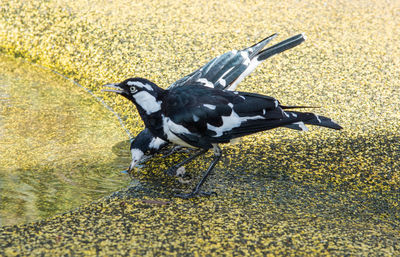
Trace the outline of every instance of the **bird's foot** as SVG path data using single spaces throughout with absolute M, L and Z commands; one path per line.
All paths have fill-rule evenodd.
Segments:
M 179 182 L 183 184 L 185 184 L 190 183 L 191 179 L 192 179 L 190 175 L 187 172 L 186 174 L 185 166 L 183 166 L 179 167 L 176 171 L 176 173 L 175 175 L 178 179 Z
M 176 198 L 177 197 L 184 199 L 189 199 L 195 197 L 202 196 L 209 197 L 213 195 L 217 196 L 217 193 L 214 191 L 204 192 L 206 191 L 193 191 L 190 193 L 182 193 L 176 194 Z
M 191 175 L 187 174 L 184 166 L 180 166 L 180 167 L 173 166 L 164 171 L 166 175 L 177 177 L 178 181 L 183 184 L 185 184 L 190 183 L 191 179 Z
M 192 177 L 188 174 L 183 174 L 181 175 L 177 175 L 177 179 L 179 183 L 180 182 L 182 184 L 187 184 L 191 182 L 192 181 Z

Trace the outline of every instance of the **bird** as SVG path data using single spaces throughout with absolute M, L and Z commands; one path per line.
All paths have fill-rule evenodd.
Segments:
M 310 106 L 289 106 L 283 105 L 275 98 L 261 94 L 246 92 L 222 90 L 215 87 L 208 87 L 204 81 L 190 80 L 187 85 L 163 89 L 159 87 L 154 83 L 144 78 L 135 77 L 127 79 L 119 83 L 106 84 L 103 90 L 119 94 L 131 101 L 136 107 L 147 129 L 155 136 L 165 141 L 186 147 L 199 149 L 195 154 L 168 169 L 170 174 L 213 148 L 214 154 L 213 159 L 208 167 L 203 173 L 201 179 L 190 193 L 180 193 L 176 196 L 186 199 L 201 195 L 208 196 L 214 193 L 202 191 L 202 186 L 222 156 L 222 151 L 218 144 L 231 142 L 238 138 L 259 132 L 280 127 L 285 127 L 298 130 L 308 130 L 307 125 L 315 125 L 338 130 L 343 128 L 329 118 L 309 112 L 300 112 L 293 109 L 306 108 Z
M 206 86 L 223 90 L 235 90 L 239 83 L 247 76 L 254 71 L 257 66 L 270 57 L 299 45 L 306 40 L 304 33 L 293 36 L 270 47 L 263 50 L 266 45 L 275 38 L 278 34 L 274 33 L 253 45 L 241 50 L 233 50 L 216 57 L 195 71 L 170 85 L 169 89 L 190 85 L 195 81 L 203 83 Z M 128 168 L 125 172 L 129 174 L 137 164 L 145 160 L 147 156 L 154 155 L 170 143 L 160 138 L 155 136 L 147 127 L 136 136 L 131 141 L 130 147 L 131 157 L 131 162 Z M 172 176 L 177 174 L 168 174 Z

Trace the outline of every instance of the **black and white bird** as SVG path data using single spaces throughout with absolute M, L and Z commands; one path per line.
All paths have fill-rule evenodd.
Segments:
M 282 106 L 278 100 L 268 96 L 252 93 L 222 90 L 216 86 L 208 86 L 212 83 L 217 85 L 218 81 L 198 80 L 198 77 L 192 77 L 194 73 L 183 79 L 185 86 L 173 86 L 165 90 L 150 81 L 143 78 L 131 78 L 119 83 L 104 85 L 110 89 L 103 90 L 120 94 L 134 103 L 146 127 L 152 135 L 165 141 L 186 147 L 199 148 L 197 153 L 180 163 L 170 168 L 168 173 L 173 173 L 180 167 L 186 164 L 195 158 L 205 153 L 210 149 L 214 148 L 214 158 L 210 165 L 203 175 L 200 181 L 191 193 L 177 195 L 183 198 L 189 198 L 199 194 L 210 194 L 201 191 L 200 188 L 221 157 L 222 152 L 218 145 L 222 143 L 229 143 L 234 139 L 255 133 L 279 127 L 285 127 L 300 130 L 307 130 L 306 124 L 321 126 L 334 129 L 343 128 L 329 118 L 306 112 L 290 111 L 301 106 Z M 252 51 L 247 56 L 251 62 Z M 259 52 L 256 56 L 263 53 Z
M 215 58 L 197 70 L 172 84 L 167 90 L 180 87 L 191 85 L 195 82 L 200 83 L 207 87 L 233 91 L 241 81 L 253 71 L 261 62 L 274 55 L 292 48 L 304 42 L 305 38 L 304 34 L 299 34 L 289 38 L 277 44 L 263 50 L 268 43 L 278 35 L 274 34 L 249 47 L 239 51 L 235 50 L 225 53 Z M 129 174 L 132 169 L 148 155 L 153 155 L 170 143 L 156 136 L 147 128 L 146 128 L 136 136 L 131 142 L 130 148 L 132 160 L 127 171 Z

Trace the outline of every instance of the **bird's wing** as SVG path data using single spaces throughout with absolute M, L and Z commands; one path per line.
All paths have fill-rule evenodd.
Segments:
M 306 38 L 304 34 L 299 34 L 289 38 L 277 44 L 263 50 L 262 49 L 266 44 L 262 45 L 263 42 L 268 39 L 268 38 L 253 46 L 249 49 L 255 49 L 253 52 L 249 53 L 249 61 L 245 64 L 247 64 L 244 70 L 239 73 L 234 74 L 234 73 L 228 75 L 226 78 L 227 81 L 231 81 L 229 86 L 229 90 L 235 90 L 238 84 L 246 77 L 253 72 L 258 65 L 265 60 L 272 56 L 285 51 L 294 47 L 304 42 Z
M 252 59 L 264 48 L 266 44 L 272 40 L 278 34 L 274 34 L 251 46 L 240 51 L 236 50 L 233 50 L 223 54 L 215 58 L 194 72 L 173 83 L 168 89 L 183 86 L 197 82 L 202 82 L 205 86 L 213 88 L 233 90 L 229 88 L 234 81 L 245 71 L 250 64 Z
M 210 146 L 211 143 L 225 143 L 234 138 L 239 137 L 257 132 L 282 126 L 298 121 L 296 117 L 288 115 L 282 109 L 278 101 L 274 98 L 257 94 L 238 92 L 233 92 L 210 89 L 203 87 L 189 86 L 181 90 L 176 90 L 165 99 L 165 115 L 170 121 L 170 131 L 187 143 L 193 146 L 200 147 Z
M 298 34 L 266 49 L 262 50 L 269 42 L 278 35 L 274 34 L 247 48 L 238 51 L 234 50 L 221 55 L 213 59 L 202 67 L 190 74 L 172 84 L 169 88 L 170 89 L 177 87 L 189 85 L 198 82 L 202 83 L 205 86 L 225 90 L 235 90 L 238 84 L 247 76 L 264 60 L 274 55 L 292 48 L 304 42 L 305 38 L 304 34 Z

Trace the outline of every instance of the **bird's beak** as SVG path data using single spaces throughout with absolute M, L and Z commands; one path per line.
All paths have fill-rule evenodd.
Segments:
M 107 84 L 102 86 L 106 88 L 101 90 L 103 92 L 113 92 L 119 94 L 123 94 L 125 93 L 123 89 L 120 86 L 119 88 L 119 83 L 113 83 L 111 84 Z

